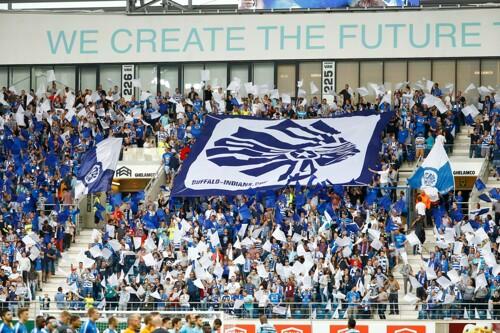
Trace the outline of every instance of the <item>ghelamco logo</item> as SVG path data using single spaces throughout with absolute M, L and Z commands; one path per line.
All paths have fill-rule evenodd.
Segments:
M 131 177 L 132 175 L 132 170 L 126 167 L 127 166 L 123 166 L 119 168 L 118 168 L 115 173 L 117 177 L 125 176 L 127 177 Z

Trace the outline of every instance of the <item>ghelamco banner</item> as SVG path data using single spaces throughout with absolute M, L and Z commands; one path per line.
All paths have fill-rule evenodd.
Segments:
M 346 184 L 368 184 L 373 176 L 367 168 L 374 167 L 377 161 L 381 143 L 381 133 L 394 113 L 381 113 L 359 112 L 331 118 L 300 120 L 267 120 L 252 118 L 207 116 L 203 131 L 175 179 L 173 191 L 173 196 L 192 196 L 234 194 L 279 188 L 291 184 L 307 185 L 313 177 L 315 182 L 325 182 L 329 185 Z

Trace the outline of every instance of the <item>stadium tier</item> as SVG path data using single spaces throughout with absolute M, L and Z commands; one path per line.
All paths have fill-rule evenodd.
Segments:
M 163 0 L 164 13 L 157 12 L 159 4 L 127 1 L 126 13 L 113 9 L 93 13 L 63 10 L 21 11 L 0 7 L 0 24 L 7 32 L 2 39 L 5 49 L 0 55 L 0 312 L 0 333 L 217 333 L 319 333 L 330 332 L 445 333 L 500 332 L 500 81 L 499 6 L 419 8 L 419 1 L 243 1 L 219 7 L 218 12 Z M 151 7 L 155 15 L 136 12 Z

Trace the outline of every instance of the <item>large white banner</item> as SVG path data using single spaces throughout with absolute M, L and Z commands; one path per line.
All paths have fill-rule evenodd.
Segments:
M 0 53 L 0 64 L 126 63 L 159 62 L 300 59 L 334 59 L 466 57 L 498 57 L 500 53 L 500 43 L 496 42 L 500 33 L 500 8 L 483 9 L 429 10 L 415 10 L 339 13 L 300 13 L 255 15 L 251 14 L 219 15 L 172 15 L 130 16 L 115 14 L 0 13 L 0 29 L 14 32 L 2 35 L 2 43 L 8 51 Z
M 180 173 L 175 177 L 173 195 L 187 196 L 242 193 L 248 191 L 274 189 L 298 183 L 305 186 L 314 178 L 316 182 L 332 185 L 337 184 L 367 184 L 373 175 L 367 170 L 376 163 L 380 146 L 380 136 L 381 132 L 393 114 L 357 113 L 333 118 L 299 120 L 266 120 L 251 118 L 218 117 L 209 115 L 201 136 L 197 140 L 188 158 L 183 164 Z

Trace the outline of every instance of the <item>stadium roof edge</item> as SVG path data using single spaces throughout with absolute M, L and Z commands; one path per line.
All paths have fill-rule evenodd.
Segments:
M 500 8 L 500 4 L 491 4 L 479 5 L 444 5 L 436 6 L 406 7 L 402 8 L 398 7 L 370 8 L 342 8 L 309 9 L 247 10 L 240 10 L 236 8 L 219 8 L 217 9 L 205 6 L 193 7 L 192 9 L 180 10 L 179 9 L 173 10 L 172 9 L 166 10 L 159 7 L 150 7 L 151 9 L 144 9 L 137 11 L 126 11 L 120 7 L 109 7 L 104 9 L 74 8 L 28 9 L 0 9 L 0 14 L 17 14 L 21 13 L 46 14 L 102 14 L 145 15 L 235 15 L 233 14 L 242 15 L 289 14 L 295 14 L 300 13 L 304 14 L 313 13 L 343 13 L 347 12 L 352 13 L 366 12 L 409 11 L 444 10 L 459 9 L 463 10 L 478 9 L 496 9 Z M 0 4 L 5 1 L 0 0 Z
M 154 14 L 189 15 L 204 14 L 208 15 L 233 14 L 306 13 L 347 12 L 363 12 L 370 11 L 375 12 L 379 11 L 424 10 L 453 9 L 494 8 L 500 7 L 500 2 L 494 2 L 486 0 L 421 0 L 421 7 L 392 7 L 360 8 L 351 7 L 341 8 L 317 8 L 258 10 L 259 9 L 238 9 L 237 5 L 229 4 L 193 5 L 192 0 L 188 0 L 188 4 L 184 5 L 172 0 L 139 0 L 139 6 L 136 0 L 122 0 L 118 1 L 106 0 L 92 0 L 97 5 L 94 7 L 87 6 L 85 1 L 79 0 L 0 0 L 0 7 L 2 4 L 4 8 L 0 8 L 0 12 L 20 12 L 45 13 L 49 12 L 54 13 L 77 13 L 81 14 L 86 13 L 95 14 L 102 13 L 131 14 L 135 15 Z M 34 3 L 40 5 L 47 4 L 47 8 L 30 8 L 29 5 Z M 24 5 L 28 8 L 15 8 L 15 5 Z M 98 7 L 98 3 L 102 3 L 102 7 Z M 120 2 L 125 5 L 119 6 Z M 83 3 L 82 7 L 78 6 Z

